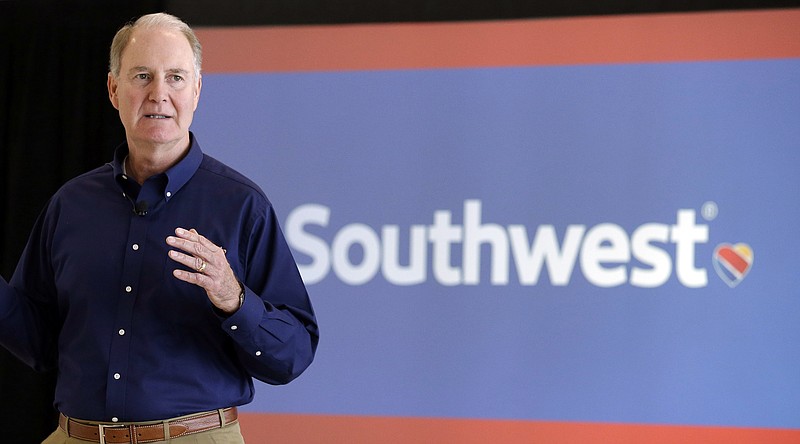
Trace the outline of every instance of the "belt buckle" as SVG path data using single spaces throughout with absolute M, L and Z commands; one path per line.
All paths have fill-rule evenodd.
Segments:
M 98 424 L 99 430 L 99 444 L 106 444 L 105 437 L 105 429 L 120 429 L 131 428 L 127 425 L 105 424 Z

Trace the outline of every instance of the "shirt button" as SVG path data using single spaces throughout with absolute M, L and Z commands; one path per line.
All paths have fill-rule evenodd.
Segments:
M 125 334 L 125 330 L 124 329 L 120 329 L 118 332 L 119 335 L 122 336 Z
M 116 417 L 112 417 L 111 421 L 115 423 L 119 421 L 120 420 Z
M 138 251 L 139 247 L 139 245 L 138 244 L 134 244 L 133 243 L 132 248 L 134 251 Z
M 132 287 L 130 286 L 126 286 L 125 289 L 126 292 L 129 293 L 132 291 Z
M 238 326 L 237 325 L 233 325 L 229 328 L 232 330 L 237 330 L 238 328 Z
M 119 373 L 115 373 L 113 376 L 115 380 L 119 380 L 121 377 L 121 375 Z
M 166 197 L 169 197 L 167 198 L 171 197 L 172 193 L 168 191 L 166 193 Z
M 129 178 L 127 176 L 123 174 L 122 177 L 125 181 L 126 180 Z
M 261 356 L 262 352 L 260 351 L 256 351 L 255 354 L 255 356 Z

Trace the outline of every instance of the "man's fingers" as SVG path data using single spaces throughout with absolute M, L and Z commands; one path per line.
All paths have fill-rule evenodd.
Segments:
M 214 305 L 228 313 L 233 306 L 238 306 L 240 286 L 225 256 L 227 252 L 200 234 L 194 229 L 175 228 L 175 236 L 167 236 L 167 244 L 175 248 L 168 253 L 170 258 L 191 270 L 177 269 L 173 270 L 173 276 L 178 279 L 198 286 L 203 288 Z
M 193 228 L 189 230 L 186 230 L 182 228 L 176 228 L 176 234 L 185 233 L 186 239 L 190 241 L 195 242 L 199 245 L 209 250 L 210 253 L 216 253 L 219 247 L 204 236 L 198 233 L 196 229 Z
M 173 272 L 173 276 L 180 280 L 193 284 L 205 289 L 209 286 L 212 281 L 209 277 L 199 273 L 194 273 L 179 269 L 175 269 Z
M 207 266 L 208 262 L 205 261 L 205 259 L 195 256 L 186 254 L 182 252 L 175 250 L 169 250 L 169 256 L 172 260 L 198 272 L 202 270 L 204 271 Z M 202 266 L 205 262 L 206 267 Z
M 179 228 L 175 230 L 176 236 L 170 236 L 166 238 L 168 244 L 194 256 L 213 263 L 214 255 L 219 251 L 217 246 L 203 236 L 198 234 L 194 229 L 188 230 Z

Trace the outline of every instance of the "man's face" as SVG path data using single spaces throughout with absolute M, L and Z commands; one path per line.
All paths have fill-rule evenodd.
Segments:
M 189 141 L 188 133 L 199 98 L 202 80 L 195 77 L 193 54 L 188 40 L 179 32 L 163 28 L 141 28 L 135 30 L 121 57 L 119 77 L 115 77 L 109 73 L 108 84 L 110 101 L 119 112 L 129 142 L 136 144 L 174 145 Z

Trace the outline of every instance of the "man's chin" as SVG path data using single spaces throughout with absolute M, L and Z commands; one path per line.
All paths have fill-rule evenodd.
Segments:
M 137 134 L 132 138 L 128 138 L 138 144 L 159 145 L 174 145 L 183 142 L 188 144 L 189 138 L 188 132 L 164 131 L 145 131 Z

